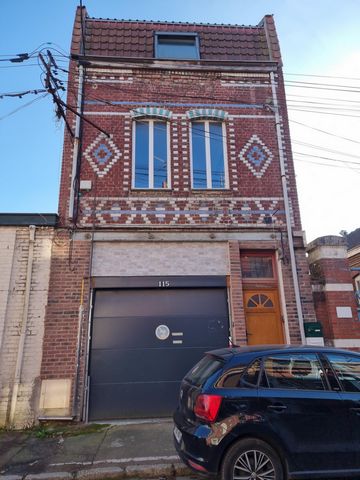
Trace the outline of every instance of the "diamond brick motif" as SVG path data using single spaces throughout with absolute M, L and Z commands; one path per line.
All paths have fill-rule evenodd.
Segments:
M 112 167 L 118 160 L 120 158 L 121 154 L 120 150 L 112 140 L 112 139 L 107 137 L 105 134 L 101 133 L 95 139 L 86 149 L 84 153 L 85 158 L 87 159 L 93 169 L 100 178 L 106 175 Z
M 255 133 L 250 138 L 241 151 L 240 150 L 239 157 L 241 160 L 257 178 L 261 178 L 264 174 L 273 159 L 273 155 L 269 148 L 265 144 Z

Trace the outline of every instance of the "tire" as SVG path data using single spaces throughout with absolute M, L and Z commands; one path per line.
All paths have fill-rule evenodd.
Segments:
M 279 457 L 272 447 L 261 440 L 254 438 L 248 438 L 236 442 L 226 453 L 222 463 L 221 472 L 221 480 L 284 480 L 284 471 Z

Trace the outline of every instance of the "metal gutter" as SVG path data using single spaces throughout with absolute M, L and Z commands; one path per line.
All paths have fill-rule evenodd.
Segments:
M 72 167 L 71 178 L 70 191 L 69 208 L 68 213 L 69 219 L 73 219 L 74 215 L 75 204 L 75 183 L 77 171 L 78 162 L 79 154 L 79 149 L 81 133 L 81 120 L 80 115 L 82 111 L 83 97 L 83 89 L 84 69 L 81 64 L 79 67 L 79 80 L 77 100 L 77 105 L 76 110 L 79 115 L 76 115 L 75 120 L 75 132 L 73 152 Z
M 58 215 L 54 213 L 0 213 L 0 226 L 28 226 L 30 225 L 56 227 L 58 220 Z
M 303 320 L 303 315 L 300 294 L 299 284 L 297 274 L 296 260 L 295 255 L 291 222 L 290 206 L 289 201 L 286 176 L 284 155 L 282 142 L 281 125 L 281 120 L 279 112 L 279 105 L 276 90 L 276 84 L 274 76 L 274 73 L 270 73 L 274 110 L 275 115 L 276 129 L 278 145 L 280 165 L 281 177 L 283 193 L 287 232 L 290 254 L 290 259 L 293 282 L 295 294 L 295 298 L 301 339 L 302 343 L 305 343 L 305 334 Z

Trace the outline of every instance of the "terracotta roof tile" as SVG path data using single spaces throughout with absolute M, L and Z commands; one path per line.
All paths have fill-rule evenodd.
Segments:
M 201 60 L 220 60 L 239 61 L 254 60 L 258 61 L 281 60 L 274 23 L 271 16 L 266 16 L 259 26 L 219 25 L 193 24 L 189 23 L 111 20 L 86 18 L 85 40 L 86 54 L 97 56 L 128 57 L 143 57 L 152 59 L 154 50 L 153 44 L 154 38 L 154 32 L 160 31 L 183 32 L 193 32 L 199 35 Z M 77 11 L 74 27 L 72 49 L 73 53 L 79 52 L 79 25 L 80 11 Z

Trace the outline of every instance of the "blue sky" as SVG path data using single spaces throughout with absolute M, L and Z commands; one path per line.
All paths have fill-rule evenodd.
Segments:
M 337 234 L 343 229 L 350 231 L 360 226 L 358 210 L 358 186 L 360 178 L 360 159 L 359 150 L 360 112 L 360 38 L 359 34 L 360 0 L 209 0 L 83 0 L 90 16 L 108 18 L 168 20 L 217 23 L 257 24 L 265 14 L 274 14 L 288 83 L 287 92 L 291 101 L 290 113 L 292 137 L 297 142 L 294 146 L 297 177 L 303 225 L 309 241 L 320 235 Z M 29 95 L 21 99 L 13 98 L 0 99 L 0 149 L 1 155 L 0 212 L 56 212 L 57 208 L 63 134 L 63 125 L 56 121 L 51 98 Z M 30 52 L 45 42 L 52 42 L 68 52 L 77 0 L 45 1 L 14 0 L 0 2 L 0 58 L 23 52 Z M 22 64 L 0 62 L 0 93 L 42 88 L 40 67 L 34 59 Z M 316 105 L 323 113 L 312 113 L 310 105 Z M 331 110 L 324 109 L 324 102 L 332 105 Z M 294 81 L 306 82 L 294 85 Z M 329 133 L 319 132 L 314 127 Z M 314 78 L 308 75 L 322 75 Z M 337 162 L 325 158 L 341 160 Z M 24 106 L 35 99 L 31 105 Z

